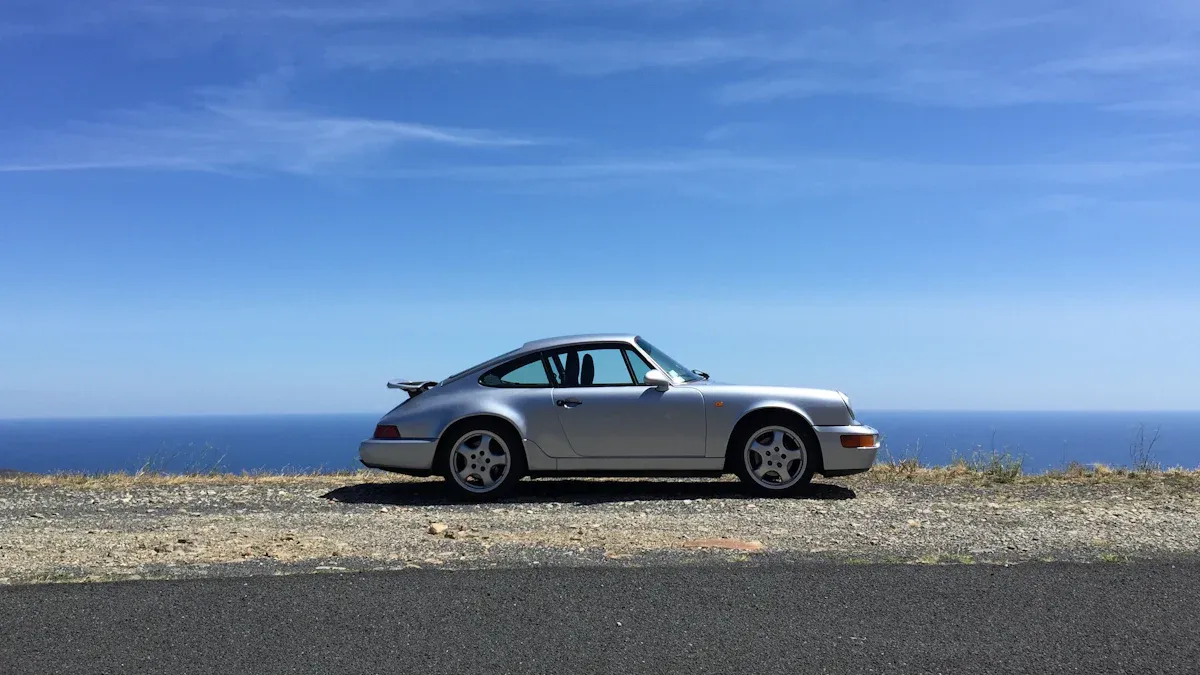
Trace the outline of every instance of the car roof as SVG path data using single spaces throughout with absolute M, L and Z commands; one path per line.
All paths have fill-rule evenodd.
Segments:
M 637 338 L 637 334 L 627 333 L 595 333 L 563 336 L 541 339 L 528 342 L 518 348 L 497 356 L 450 376 L 440 383 L 444 385 L 450 384 L 478 371 L 495 366 L 513 359 L 520 358 L 530 353 L 553 348 L 589 342 L 632 342 Z
M 633 342 L 638 335 L 630 333 L 596 333 L 592 334 L 582 334 L 545 338 L 526 342 L 519 351 L 524 352 L 548 349 L 558 347 L 587 342 Z

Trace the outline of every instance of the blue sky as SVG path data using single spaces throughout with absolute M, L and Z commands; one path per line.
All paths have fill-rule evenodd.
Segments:
M 383 410 L 397 399 L 382 383 L 393 376 L 437 378 L 535 337 L 595 330 L 638 331 L 681 360 L 725 380 L 837 387 L 875 409 L 1200 409 L 1200 87 L 1200 7 L 1186 0 L 1062 2 L 917 2 L 650 0 L 197 0 L 8 0 L 0 15 L 0 417 Z

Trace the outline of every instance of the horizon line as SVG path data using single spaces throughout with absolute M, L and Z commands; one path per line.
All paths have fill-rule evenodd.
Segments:
M 0 422 L 43 421 L 127 420 L 215 418 L 284 417 L 322 417 L 360 415 L 384 415 L 386 411 L 330 411 L 326 412 L 233 412 L 99 415 L 0 416 Z M 1114 414 L 1172 414 L 1185 413 L 1200 414 L 1200 409 L 1172 408 L 1157 409 L 1079 408 L 1054 409 L 958 408 L 859 408 L 857 413 L 876 414 L 917 413 L 980 413 L 1003 414 L 1063 414 L 1068 413 L 1091 414 L 1101 413 Z

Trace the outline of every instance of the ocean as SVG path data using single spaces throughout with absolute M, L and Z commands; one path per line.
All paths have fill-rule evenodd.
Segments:
M 357 467 L 358 441 L 370 435 L 380 414 L 364 414 L 0 420 L 0 469 L 40 472 L 93 472 L 146 469 L 153 471 L 223 471 L 343 469 Z M 1147 443 L 1157 429 L 1159 436 L 1150 458 L 1166 466 L 1200 467 L 1200 412 L 949 412 L 859 411 L 860 420 L 881 430 L 885 447 L 880 457 L 917 457 L 925 464 L 943 464 L 978 449 L 1006 451 L 1024 458 L 1025 471 L 1042 471 L 1071 462 L 1133 465 L 1131 449 L 1141 428 Z

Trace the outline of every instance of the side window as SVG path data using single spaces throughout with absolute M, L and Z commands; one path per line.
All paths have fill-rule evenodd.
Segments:
M 580 386 L 627 385 L 634 384 L 620 348 L 606 348 L 580 350 L 581 369 Z
M 622 348 L 614 345 L 589 348 L 585 346 L 569 348 L 546 354 L 552 371 L 555 375 L 555 386 L 569 387 L 588 386 L 616 386 L 625 385 L 632 386 L 634 382 L 624 357 Z
M 540 354 L 533 354 L 500 365 L 489 371 L 480 378 L 480 383 L 486 386 L 495 387 L 548 387 L 550 383 Z
M 632 367 L 634 375 L 638 384 L 645 384 L 645 375 L 653 368 L 644 360 L 642 356 L 635 351 L 626 349 L 625 352 L 628 357 L 630 366 Z

